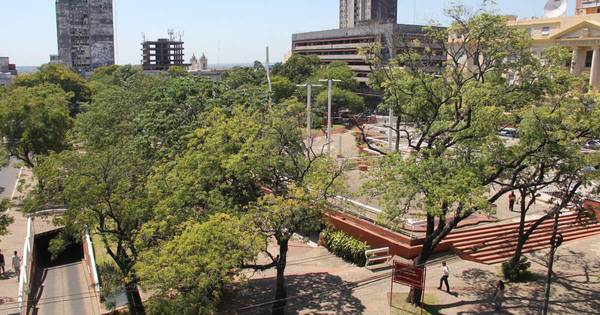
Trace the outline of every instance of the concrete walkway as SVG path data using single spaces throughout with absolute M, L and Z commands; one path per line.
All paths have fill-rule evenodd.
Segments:
M 325 248 L 310 246 L 294 240 L 290 246 L 286 271 L 286 282 L 288 286 L 288 302 L 287 309 L 290 314 L 412 314 L 395 306 L 389 307 L 390 270 L 372 271 L 345 262 L 329 253 Z M 452 255 L 434 257 L 427 271 L 426 292 L 426 314 L 495 314 L 491 304 L 494 283 L 501 279 L 499 265 L 484 265 L 462 260 Z M 558 250 L 555 265 L 555 278 L 552 288 L 550 314 L 597 314 L 600 309 L 600 237 L 593 237 L 567 243 Z M 270 305 L 264 303 L 272 300 L 274 296 L 275 273 L 273 269 L 264 272 L 248 273 L 249 280 L 247 286 L 233 287 L 227 290 L 219 314 L 264 314 L 270 312 Z M 547 251 L 539 251 L 527 255 L 532 263 L 533 280 L 525 283 L 507 283 L 505 310 L 502 314 L 539 314 L 543 298 Z M 440 261 L 447 261 L 450 271 L 450 294 L 437 290 L 442 271 Z M 407 287 L 396 285 L 394 289 L 394 300 L 401 300 L 409 292 Z
M 22 257 L 22 252 L 27 230 L 27 217 L 18 211 L 18 207 L 13 207 L 7 211 L 9 215 L 13 217 L 14 221 L 8 228 L 8 234 L 0 237 L 0 249 L 5 259 L 6 264 L 5 268 L 7 272 L 2 276 L 0 276 L 0 314 L 13 314 L 17 312 L 18 281 L 10 263 L 13 251 L 17 250 L 19 257 Z M 2 183 L 6 186 L 3 192 L 3 196 L 11 197 L 13 204 L 19 204 L 25 195 L 17 189 L 17 181 L 29 183 L 33 182 L 33 173 L 29 170 L 25 169 L 21 170 L 19 180 L 16 176 L 20 173 L 12 168 L 5 168 L 0 171 L 2 175 Z M 53 225 L 48 219 L 38 218 L 34 225 L 35 232 L 42 232 L 53 229 Z

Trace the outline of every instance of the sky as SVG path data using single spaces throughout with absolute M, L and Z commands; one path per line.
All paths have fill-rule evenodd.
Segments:
M 198 56 L 205 52 L 210 64 L 249 63 L 255 60 L 264 60 L 266 46 L 270 47 L 272 62 L 281 61 L 291 48 L 291 33 L 338 28 L 339 22 L 339 0 L 114 0 L 115 16 L 116 64 L 140 64 L 141 50 L 142 33 L 148 40 L 167 36 L 168 28 L 183 33 L 186 61 L 194 54 Z M 18 66 L 37 66 L 48 62 L 50 54 L 57 54 L 55 0 L 0 0 L 0 56 L 7 56 Z M 475 9 L 479 7 L 481 0 L 398 0 L 398 22 L 406 24 L 427 24 L 434 20 L 446 24 L 444 9 L 453 3 L 458 2 Z M 496 0 L 498 13 L 517 15 L 524 18 L 542 15 L 546 0 Z M 574 13 L 575 0 L 569 0 L 569 16 Z

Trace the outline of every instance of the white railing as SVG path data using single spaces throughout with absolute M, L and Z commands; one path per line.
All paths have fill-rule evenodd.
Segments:
M 19 282 L 18 291 L 18 296 L 17 300 L 19 313 L 23 313 L 23 307 L 26 297 L 29 293 L 30 285 L 30 278 L 33 259 L 33 253 L 32 253 L 35 234 L 33 226 L 33 217 L 29 216 L 27 222 L 27 235 L 25 239 L 22 255 L 22 260 L 20 268 Z
M 93 285 L 97 295 L 99 296 L 100 292 L 100 283 L 99 279 L 96 265 L 95 256 L 91 239 L 88 233 L 86 233 L 85 236 L 85 246 L 86 246 L 89 259 L 88 264 L 87 262 L 87 267 L 90 273 L 92 280 L 92 285 Z
M 27 233 L 25 239 L 20 270 L 18 292 L 17 300 L 19 313 L 23 314 L 23 306 L 25 305 L 26 297 L 30 293 L 31 281 L 30 276 L 33 263 L 33 250 L 35 235 L 34 227 L 33 223 L 36 216 L 41 216 L 65 213 L 66 209 L 48 209 L 28 215 L 27 224 Z

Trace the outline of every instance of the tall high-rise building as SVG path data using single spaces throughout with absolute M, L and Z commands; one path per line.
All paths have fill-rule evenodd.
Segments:
M 363 26 L 373 24 L 397 24 L 397 0 L 340 0 L 340 28 L 352 28 L 358 26 Z
M 576 3 L 576 15 L 584 15 L 600 13 L 600 0 L 577 0 Z
M 56 0 L 57 31 L 58 43 L 58 58 L 61 63 L 72 67 L 80 73 L 92 72 L 97 67 L 114 64 L 114 38 L 113 15 L 113 0 Z

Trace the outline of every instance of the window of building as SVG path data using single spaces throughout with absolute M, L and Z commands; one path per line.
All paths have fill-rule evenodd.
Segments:
M 591 67 L 592 63 L 593 55 L 593 51 L 588 51 L 586 52 L 585 67 L 587 68 Z
M 544 36 L 548 36 L 550 32 L 550 28 L 549 26 L 546 26 L 542 27 L 541 35 Z

